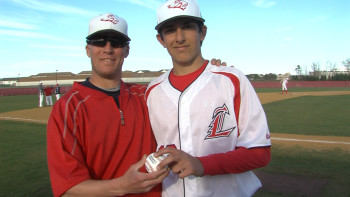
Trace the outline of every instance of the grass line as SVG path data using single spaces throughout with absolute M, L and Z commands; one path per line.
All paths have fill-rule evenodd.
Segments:
M 303 142 L 316 143 L 333 144 L 339 144 L 350 145 L 350 142 L 333 141 L 319 140 L 315 140 L 299 139 L 285 138 L 271 137 L 272 140 L 288 141 Z

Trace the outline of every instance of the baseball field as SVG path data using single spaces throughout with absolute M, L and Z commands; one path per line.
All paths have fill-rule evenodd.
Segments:
M 254 195 L 257 196 L 350 196 L 350 115 L 350 88 L 342 88 L 326 90 L 311 88 L 307 91 L 296 88 L 290 89 L 288 95 L 280 94 L 279 90 L 257 91 L 267 116 L 271 133 L 272 145 L 272 160 L 268 166 L 255 171 L 263 184 L 263 188 Z M 37 108 L 38 98 L 34 95 L 25 95 L 23 96 L 0 96 L 0 197 L 7 196 L 52 196 L 46 161 L 46 124 L 52 107 Z

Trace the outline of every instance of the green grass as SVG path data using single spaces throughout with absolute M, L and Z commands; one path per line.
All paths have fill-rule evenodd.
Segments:
M 318 91 L 350 91 L 350 88 L 348 87 L 297 87 L 293 88 L 288 88 L 288 91 L 292 93 L 293 92 L 301 92 Z M 257 88 L 254 90 L 258 93 L 273 92 L 281 92 L 281 88 Z
M 307 150 L 301 147 L 296 146 L 287 148 L 282 148 L 277 146 L 273 146 L 272 151 L 272 159 L 268 166 L 256 171 L 268 172 L 268 173 L 289 175 L 291 176 L 315 178 L 327 180 L 325 188 L 323 188 L 322 195 L 316 195 L 324 197 L 329 196 L 345 197 L 350 196 L 350 174 L 350 155 L 340 150 L 316 151 Z M 284 196 L 284 195 L 268 191 L 261 189 L 255 196 L 257 197 Z
M 38 197 L 42 196 L 45 197 L 52 196 L 51 188 L 49 178 L 47 165 L 46 148 L 46 125 L 41 124 L 7 121 L 0 121 L 0 196 L 3 197 L 7 196 L 16 197 L 16 196 L 21 197 L 26 196 L 30 197 L 34 196 Z
M 38 95 L 23 95 L 21 96 L 0 96 L 0 113 L 11 111 L 19 110 L 24 109 L 29 109 L 38 107 L 39 103 L 39 99 Z
M 263 106 L 267 116 L 271 133 L 282 133 L 312 135 L 335 136 L 350 136 L 350 119 L 348 115 L 350 108 L 349 102 L 350 100 L 350 95 L 341 95 L 337 96 L 306 96 L 265 104 Z M 298 146 L 284 148 L 272 145 L 272 159 L 268 166 L 257 171 L 294 176 L 318 178 L 323 179 L 327 179 L 327 183 L 320 196 L 330 196 L 345 197 L 350 196 L 350 191 L 347 189 L 350 188 L 350 154 L 338 149 L 323 151 L 308 150 Z M 274 197 L 287 196 L 262 189 L 256 193 L 255 197 Z
M 350 99 L 350 95 L 340 95 L 338 96 L 305 96 L 271 103 L 265 104 L 263 106 L 266 113 L 271 133 L 277 132 L 278 133 L 300 134 L 311 135 L 338 136 L 350 136 L 350 115 L 349 117 L 350 107 L 349 103 Z
M 44 196 L 52 196 L 46 158 L 46 125 L 11 121 L 0 121 L 0 197 L 6 196 Z M 350 136 L 349 118 L 348 114 L 350 110 L 350 95 L 340 95 L 338 96 L 311 96 L 301 97 L 265 104 L 263 106 L 267 115 L 270 129 L 272 133 L 282 133 L 335 136 Z M 322 196 L 350 196 L 350 156 L 349 154 L 339 150 L 319 151 L 313 151 L 297 147 L 284 148 L 276 146 L 272 146 L 272 160 L 268 166 L 257 170 L 263 172 L 327 179 L 328 181 Z M 18 96 L 0 97 L 0 112 L 32 108 L 37 107 L 38 97 L 33 96 Z M 259 197 L 284 196 L 284 195 L 264 190 L 260 190 L 255 196 Z M 307 91 L 316 90 L 320 90 L 317 88 L 307 88 Z

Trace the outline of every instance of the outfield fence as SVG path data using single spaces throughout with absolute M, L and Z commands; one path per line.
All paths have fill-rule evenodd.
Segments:
M 4 88 L 0 89 L 0 96 L 5 96 L 22 95 L 34 95 L 39 94 L 39 88 L 37 87 L 16 87 L 12 88 Z M 65 94 L 67 92 L 71 89 L 71 86 L 60 86 L 60 92 L 61 94 Z M 53 96 L 54 94 L 54 90 L 53 88 L 52 92 Z M 55 88 L 54 86 L 52 87 Z
M 305 87 L 350 87 L 350 81 L 288 81 L 288 85 L 287 83 L 288 88 Z M 280 81 L 264 81 L 260 82 L 252 81 L 251 82 L 254 88 L 277 88 L 281 87 Z
M 288 84 L 288 88 L 305 87 L 350 87 L 350 81 L 289 81 Z M 38 94 L 38 87 L 8 87 L 6 88 L 0 88 L 0 96 L 22 95 L 33 95 Z M 251 81 L 252 84 L 254 88 L 280 88 L 281 86 L 280 82 L 278 81 Z M 71 89 L 71 85 L 69 86 L 60 86 L 61 88 L 61 94 L 65 94 L 67 92 Z

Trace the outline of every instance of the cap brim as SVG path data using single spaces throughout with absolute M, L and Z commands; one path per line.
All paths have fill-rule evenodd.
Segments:
M 105 30 L 102 30 L 95 32 L 94 33 L 87 36 L 86 39 L 89 39 L 100 34 L 105 34 L 109 33 L 109 34 L 111 33 L 124 38 L 129 41 L 131 41 L 131 39 L 127 36 L 117 31 L 109 29 Z
M 205 22 L 206 21 L 202 18 L 197 17 L 193 16 L 185 15 L 178 15 L 180 16 L 176 16 L 165 20 L 158 24 L 155 28 L 157 30 L 159 30 L 161 27 L 162 26 L 166 23 L 172 20 L 179 18 L 189 18 L 194 19 L 201 22 Z

